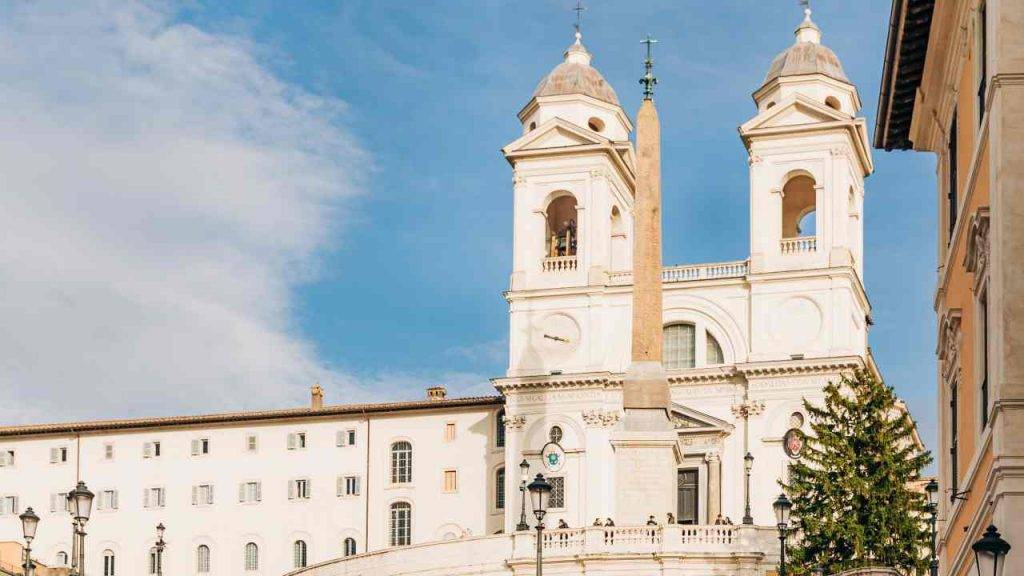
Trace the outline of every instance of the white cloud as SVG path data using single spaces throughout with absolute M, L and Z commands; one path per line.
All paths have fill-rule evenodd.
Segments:
M 305 397 L 306 386 L 318 379 L 347 396 L 365 395 L 352 379 L 324 367 L 291 325 L 292 288 L 316 275 L 316 257 L 340 224 L 345 197 L 357 193 L 365 157 L 339 120 L 345 105 L 282 82 L 263 66 L 247 39 L 213 34 L 176 21 L 170 8 L 119 1 L 9 3 L 0 9 L 0 395 L 0 422 L 20 422 L 294 404 Z

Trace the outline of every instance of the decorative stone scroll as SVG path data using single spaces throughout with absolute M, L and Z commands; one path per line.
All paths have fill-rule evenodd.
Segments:
M 621 418 L 621 412 L 614 410 L 599 410 L 595 409 L 582 412 L 582 418 L 587 425 L 593 427 L 607 427 L 614 426 Z
M 517 430 L 521 429 L 525 426 L 526 422 L 525 416 L 519 415 L 506 415 L 504 418 L 504 424 L 506 429 L 510 429 Z
M 941 322 L 938 346 L 938 354 L 942 367 L 942 375 L 945 381 L 949 381 L 959 366 L 959 353 L 962 339 L 961 326 L 961 308 L 949 309 L 945 314 Z
M 747 418 L 761 414 L 765 408 L 765 403 L 762 401 L 758 401 L 744 400 L 746 401 L 733 405 L 731 408 L 733 415 L 739 418 Z
M 974 275 L 975 290 L 982 284 L 987 274 L 987 267 L 990 255 L 990 244 L 989 237 L 990 221 L 989 210 L 986 206 L 977 210 L 971 218 L 970 229 L 967 241 L 966 253 L 964 263 L 966 270 Z

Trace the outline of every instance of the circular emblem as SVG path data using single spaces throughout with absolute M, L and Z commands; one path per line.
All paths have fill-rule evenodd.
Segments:
M 802 431 L 796 428 L 792 428 L 786 432 L 783 438 L 783 445 L 785 453 L 790 457 L 796 459 L 800 458 L 805 442 L 805 437 Z
M 541 457 L 544 467 L 550 472 L 557 472 L 563 467 L 565 459 L 565 453 L 561 446 L 556 443 L 550 442 L 543 447 L 541 453 Z

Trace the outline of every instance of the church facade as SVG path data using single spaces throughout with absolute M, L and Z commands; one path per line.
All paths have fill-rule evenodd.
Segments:
M 763 576 L 775 568 L 778 547 L 771 504 L 809 426 L 802 402 L 820 400 L 824 386 L 854 368 L 875 369 L 867 343 L 871 311 L 862 281 L 864 180 L 873 170 L 859 95 L 807 12 L 792 45 L 776 57 L 754 98 L 756 109 L 739 131 L 750 157 L 750 254 L 742 261 L 664 267 L 662 274 L 662 363 L 668 383 L 675 462 L 666 462 L 675 491 L 672 507 L 622 510 L 617 495 L 646 481 L 616 469 L 617 436 L 623 424 L 623 380 L 630 366 L 637 159 L 631 120 L 578 36 L 519 113 L 523 131 L 503 149 L 513 175 L 513 267 L 506 296 L 510 312 L 508 373 L 493 380 L 498 396 L 449 400 L 437 389 L 427 401 L 371 406 L 324 406 L 315 394 L 310 409 L 212 416 L 0 428 L 0 486 L 9 510 L 0 509 L 0 539 L 17 539 L 17 509 L 30 505 L 46 510 L 36 546 L 44 562 L 60 564 L 70 553 L 61 497 L 81 477 L 101 495 L 86 554 L 90 572 L 112 576 L 150 570 L 153 536 L 138 527 L 165 522 L 169 541 L 164 571 L 203 574 L 279 574 L 290 571 L 318 576 L 428 574 L 533 574 L 534 532 L 516 530 L 522 519 L 522 463 L 554 485 L 543 547 L 549 573 L 717 574 Z M 653 516 L 657 526 L 621 519 Z

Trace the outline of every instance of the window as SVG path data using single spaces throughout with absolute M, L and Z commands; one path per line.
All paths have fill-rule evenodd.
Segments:
M 505 469 L 504 467 L 498 468 L 495 474 L 495 508 L 502 511 L 505 507 L 505 484 L 506 480 Z
M 70 503 L 67 497 L 67 493 L 56 493 L 50 495 L 50 512 L 54 513 L 63 512 L 70 512 Z
M 986 105 L 987 67 L 987 7 L 985 2 L 982 2 L 978 8 L 977 31 L 976 82 L 978 87 L 977 92 L 977 118 L 979 125 L 983 122 Z
M 7 467 L 15 465 L 15 450 L 2 450 L 0 453 L 0 467 Z
M 697 469 L 680 469 L 677 474 L 678 486 L 678 505 L 677 515 L 678 523 L 683 524 L 698 524 L 699 496 L 699 491 L 698 486 L 699 478 Z
M 455 440 L 456 436 L 456 423 L 452 422 L 446 422 L 444 429 L 444 442 L 451 442 Z
M 198 439 L 193 439 L 191 443 L 191 453 L 193 456 L 208 455 L 210 452 L 210 440 L 207 438 L 200 438 Z
M 693 324 L 672 324 L 663 329 L 663 364 L 666 369 L 674 369 L 693 368 L 695 364 L 695 328 Z
M 288 435 L 287 444 L 288 450 L 300 450 L 306 448 L 306 432 L 299 432 L 297 433 L 291 433 Z
M 59 567 L 64 567 L 68 565 L 68 555 L 65 551 L 61 551 L 56 554 L 55 565 Z
M 443 492 L 448 493 L 452 493 L 457 491 L 458 487 L 457 474 L 457 470 L 445 470 L 443 473 Z
M 162 559 L 156 547 L 152 547 L 149 552 L 149 574 L 154 575 L 162 572 L 160 564 L 162 563 Z
M 549 439 L 551 443 L 559 444 L 563 437 L 563 432 L 560 426 L 552 426 L 549 431 Z
M 246 544 L 245 549 L 245 571 L 254 571 L 258 570 L 259 560 L 258 558 L 259 554 L 257 545 L 252 542 Z
M 56 464 L 66 463 L 68 460 L 68 447 L 56 447 L 51 449 L 50 454 L 50 462 Z
M 295 479 L 290 482 L 289 487 L 289 499 L 309 499 L 311 492 L 311 481 L 308 479 Z
M 152 487 L 145 490 L 144 495 L 144 508 L 162 508 L 165 504 L 165 491 L 163 487 Z
M 391 449 L 391 483 L 395 484 L 408 483 L 412 481 L 412 447 L 410 443 L 406 441 L 400 441 L 392 444 Z
M 214 504 L 214 492 L 212 484 L 202 484 L 192 486 L 192 506 L 206 506 Z
M 293 545 L 293 568 L 303 568 L 307 566 L 307 544 L 302 540 L 296 540 Z
M 949 449 L 950 457 L 950 477 L 949 481 L 950 489 L 950 501 L 955 502 L 958 492 L 958 419 L 957 415 L 958 409 L 958 386 L 955 382 L 950 389 L 949 415 L 950 419 L 950 445 Z
M 103 553 L 103 576 L 115 576 L 115 556 L 112 550 L 105 550 Z
M 549 498 L 549 508 L 561 509 L 565 507 L 565 492 L 564 477 L 551 477 L 547 479 L 552 488 Z
M 98 510 L 116 510 L 118 507 L 118 492 L 115 490 L 104 490 L 100 492 L 98 500 Z
M 9 495 L 0 499 L 0 515 L 16 515 L 20 513 L 19 505 L 17 496 Z
M 104 460 L 114 460 L 114 445 L 111 443 L 105 443 L 104 446 Z
M 977 300 L 979 321 L 978 326 L 978 338 L 980 343 L 978 355 L 981 382 L 980 387 L 981 429 L 983 430 L 988 426 L 990 409 L 989 386 L 989 351 L 988 332 L 989 322 L 987 300 L 987 286 L 980 293 Z
M 390 505 L 390 521 L 389 526 L 390 540 L 390 546 L 403 546 L 411 544 L 411 505 L 406 502 L 397 502 Z
M 246 438 L 246 450 L 249 452 L 258 452 L 258 439 L 256 435 L 248 435 Z
M 798 175 L 789 179 L 784 186 L 782 192 L 782 238 L 789 238 L 814 236 L 813 221 L 808 216 L 812 218 L 816 208 L 816 181 L 808 175 Z
M 247 481 L 239 484 L 239 502 L 246 503 L 252 503 L 261 501 L 261 482 L 257 481 Z
M 354 446 L 356 443 L 356 429 L 348 429 L 346 430 L 337 431 L 336 445 L 340 447 Z
M 839 101 L 836 97 L 832 96 L 828 96 L 825 100 L 825 104 L 829 107 L 837 111 L 841 110 L 841 106 Z
M 706 361 L 707 365 L 719 365 L 725 363 L 724 356 L 720 345 L 715 337 L 708 333 L 706 333 Z
M 605 124 L 600 118 L 593 117 L 588 120 L 588 128 L 593 131 L 599 133 L 604 130 Z
M 957 155 L 958 125 L 957 112 L 954 108 L 953 116 L 950 128 L 947 155 L 948 175 L 947 192 L 948 214 L 948 237 L 947 242 L 951 244 L 954 229 L 958 218 L 958 194 L 957 190 L 958 182 L 958 160 Z
M 337 492 L 337 496 L 357 496 L 360 492 L 360 478 L 357 476 L 344 476 L 338 477 Z
M 344 538 L 343 547 L 343 555 L 347 557 L 357 554 L 357 550 L 356 543 L 355 539 L 351 537 Z
M 505 447 L 506 438 L 505 421 L 505 412 L 502 408 L 497 414 L 495 426 L 495 443 L 496 447 L 501 448 Z
M 145 443 L 143 447 L 143 458 L 150 458 L 159 457 L 161 453 L 161 443 L 158 441 L 154 441 Z
M 546 250 L 548 257 L 555 258 L 559 257 L 576 256 L 578 247 L 577 228 L 577 199 L 571 195 L 565 195 L 555 198 L 546 208 L 547 223 Z M 557 269 L 574 269 L 574 267 L 566 267 Z
M 204 574 L 209 573 L 210 569 L 210 548 L 206 545 L 199 545 L 196 550 L 196 569 L 197 573 Z

